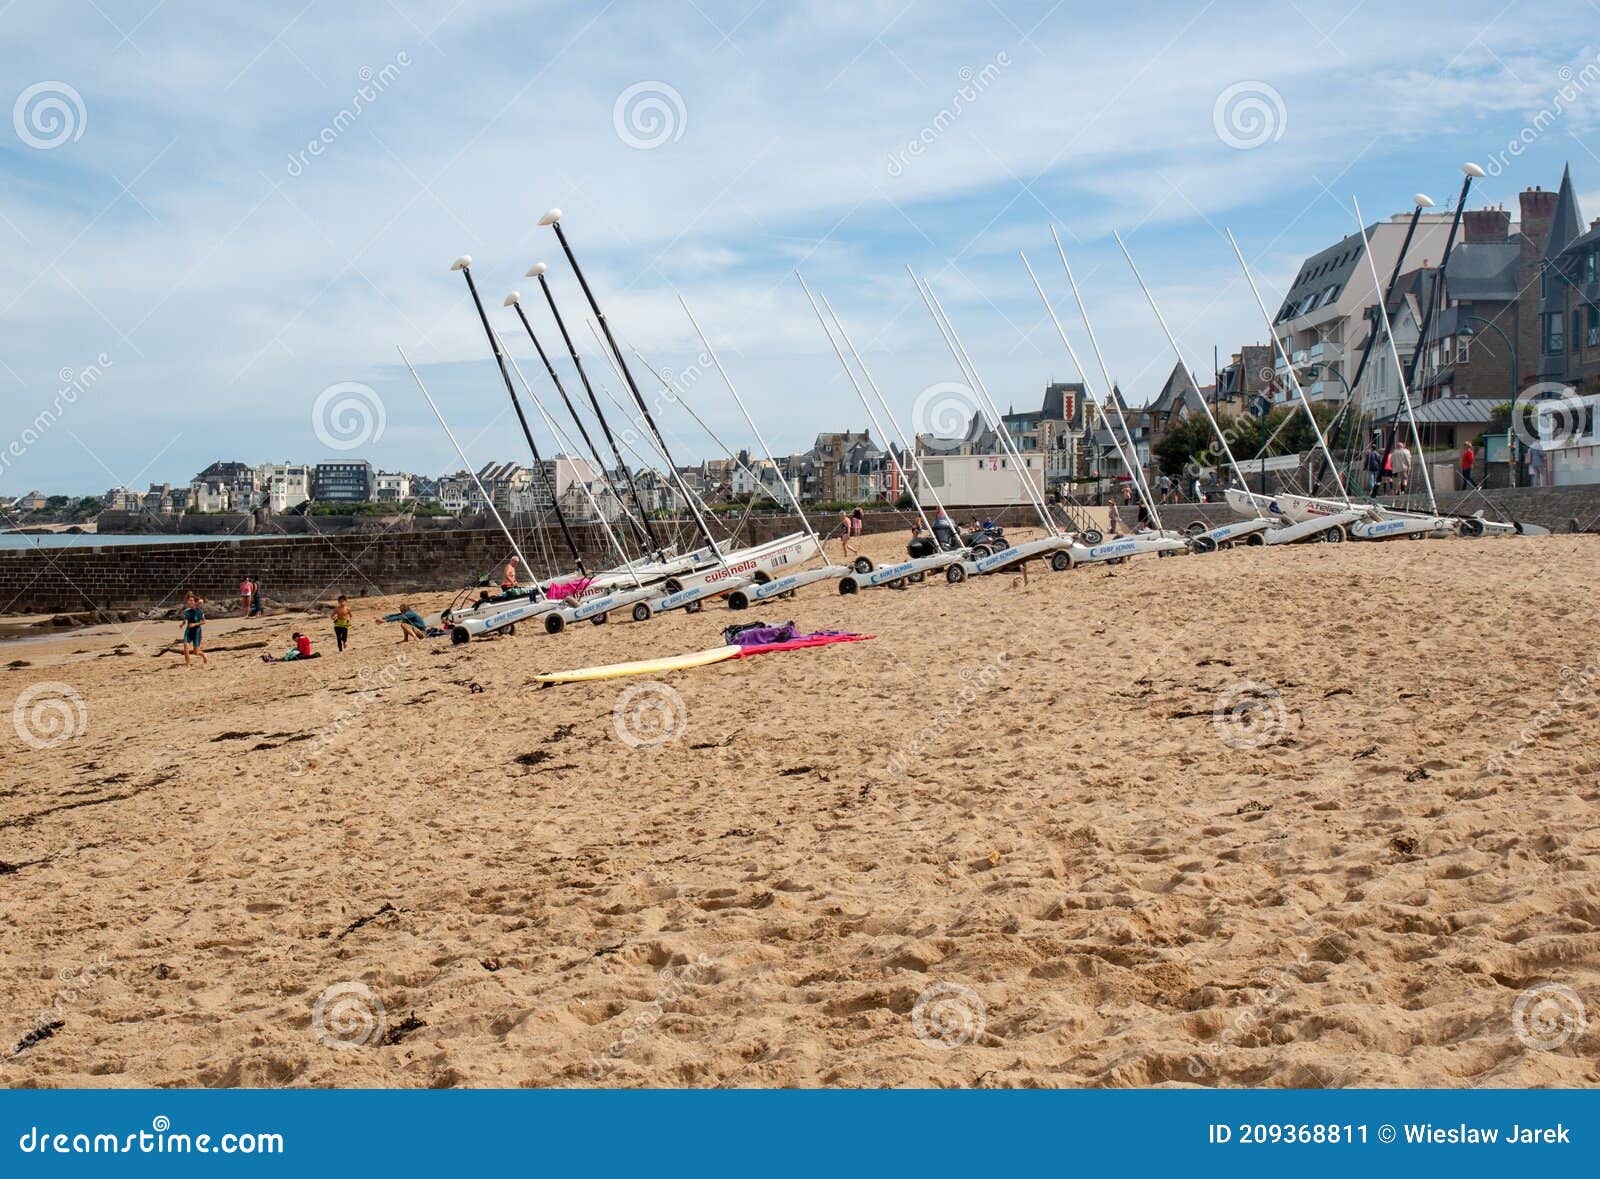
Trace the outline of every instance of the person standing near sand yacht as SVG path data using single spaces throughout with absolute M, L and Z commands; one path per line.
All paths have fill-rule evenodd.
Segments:
M 340 594 L 337 599 L 332 615 L 332 621 L 336 642 L 336 647 L 339 652 L 343 652 L 347 646 L 349 630 L 353 616 L 346 595 Z
M 1408 491 L 1411 466 L 1411 452 L 1403 439 L 1397 441 L 1392 457 L 1392 468 L 1396 493 L 1405 495 Z
M 199 655 L 203 665 L 208 665 L 208 659 L 202 649 L 202 630 L 205 619 L 205 614 L 202 602 L 193 592 L 189 592 L 186 596 L 182 617 L 184 623 L 183 642 L 184 662 L 186 667 L 191 666 L 191 655 Z

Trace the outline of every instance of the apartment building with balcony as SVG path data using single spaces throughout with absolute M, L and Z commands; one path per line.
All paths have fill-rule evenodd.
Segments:
M 1314 366 L 1316 373 L 1300 383 L 1310 399 L 1339 400 L 1346 396 L 1346 384 L 1353 375 L 1359 344 L 1367 334 L 1366 310 L 1377 303 L 1379 296 L 1371 275 L 1374 266 L 1381 282 L 1386 282 L 1398 256 L 1412 214 L 1403 213 L 1365 227 L 1373 259 L 1370 267 L 1362 233 L 1353 233 L 1305 259 L 1274 318 L 1274 331 L 1297 371 Z M 1419 219 L 1407 258 L 1425 263 L 1441 258 L 1452 218 L 1450 213 L 1424 213 Z M 1273 399 L 1280 404 L 1294 397 L 1281 354 L 1274 358 L 1275 381 Z

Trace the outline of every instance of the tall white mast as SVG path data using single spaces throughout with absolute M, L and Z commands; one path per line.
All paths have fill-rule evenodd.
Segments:
M 1367 235 L 1358 200 L 1353 197 L 1353 206 L 1365 247 L 1363 251 L 1378 294 L 1381 326 L 1386 336 L 1391 356 L 1396 368 L 1397 377 L 1416 448 L 1416 460 L 1421 469 L 1424 483 L 1428 494 L 1431 512 L 1436 516 L 1439 511 L 1404 372 L 1401 364 L 1382 289 L 1379 285 L 1370 240 Z M 1421 349 L 1425 342 L 1419 339 L 1416 348 Z
M 886 443 L 889 461 L 905 485 L 909 488 L 910 482 L 903 468 L 894 454 L 892 441 L 865 394 L 855 375 L 828 326 L 816 301 L 802 276 L 797 271 L 796 276 L 846 375 L 868 415 L 870 421 Z M 916 503 L 915 508 L 924 527 L 933 535 L 932 526 L 920 504 Z
M 948 519 L 948 514 L 917 453 L 914 441 L 908 437 L 896 418 L 847 332 L 841 320 L 825 296 L 821 296 L 822 302 L 842 338 L 900 442 L 903 450 L 910 458 L 918 474 L 921 487 L 927 488 L 940 515 Z M 913 496 L 914 504 L 923 523 L 932 535 L 932 529 L 919 497 Z
M 1051 233 L 1093 351 L 1105 383 L 1106 399 L 1111 405 L 1122 428 L 1127 450 L 1136 461 L 1137 451 L 1118 393 L 1117 385 L 1110 373 L 1102 352 L 1082 295 L 1066 257 L 1056 229 L 1052 223 Z M 1164 528 L 1155 507 L 1155 498 L 1150 487 L 1147 473 L 1142 464 L 1135 461 L 1128 463 L 1131 476 L 1158 530 Z M 1115 429 L 1108 424 L 1108 430 L 1116 442 Z M 1119 455 L 1123 448 L 1119 443 Z
M 1120 235 L 1113 234 L 1169 343 L 1180 366 L 1189 377 L 1191 385 L 1195 384 L 1190 366 L 1186 362 L 1179 345 L 1167 323 Z M 1254 504 L 1254 497 L 1249 495 L 1249 488 L 1222 431 L 1205 400 L 1197 391 L 1197 399 L 1213 430 L 1217 435 L 1235 475 L 1239 478 L 1242 489 Z M 1257 507 L 1258 517 L 1261 510 Z
M 495 520 L 524 568 L 533 569 L 500 515 L 487 491 L 416 370 L 401 347 L 397 345 L 397 349 L 427 402 L 450 441 L 464 468 L 468 471 Z M 543 592 L 536 584 L 534 588 L 536 596 L 543 597 Z
M 1019 251 L 1019 255 L 1074 366 L 1083 380 L 1086 393 L 1104 425 L 1111 436 L 1119 458 L 1131 472 L 1137 471 L 1139 465 L 1126 454 L 1104 409 L 1104 404 L 1089 390 L 1089 377 L 1054 311 L 1025 254 Z M 1147 492 L 1135 473 L 1131 476 L 1142 501 L 1150 512 L 1157 529 L 1161 529 L 1161 523 Z
M 812 526 L 796 494 L 776 462 L 775 458 L 749 412 L 716 352 L 681 293 L 677 293 L 677 297 L 696 333 L 765 455 L 779 484 L 784 488 L 810 538 L 815 545 L 824 565 L 830 564 L 822 542 Z
M 1353 506 L 1335 460 L 1328 447 L 1320 426 L 1316 421 L 1312 407 L 1297 378 L 1292 361 L 1284 347 L 1256 285 L 1248 265 L 1232 233 L 1228 230 L 1227 235 L 1277 351 L 1283 358 L 1287 374 L 1300 402 L 1304 408 L 1318 445 L 1327 460 L 1339 494 L 1348 506 Z M 1380 302 L 1383 297 L 1381 286 L 1375 281 Z M 1311 493 L 1316 494 L 1313 486 Z
M 1018 477 L 1024 491 L 1050 535 L 1059 536 L 1060 532 L 1040 498 L 1000 415 L 950 321 L 936 296 L 908 266 L 908 271 L 963 374 L 971 381 L 973 390 L 978 395 L 980 415 L 987 416 L 1001 443 L 1002 450 L 1016 465 Z

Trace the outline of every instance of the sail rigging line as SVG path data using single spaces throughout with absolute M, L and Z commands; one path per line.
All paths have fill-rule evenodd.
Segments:
M 462 272 L 481 322 L 492 348 L 496 362 L 536 465 L 538 477 L 546 483 L 560 528 L 580 573 L 586 573 L 584 559 L 559 505 L 558 494 L 553 487 L 553 481 L 546 474 L 543 461 L 518 398 L 507 367 L 504 353 L 490 324 L 472 275 L 470 255 L 462 255 L 451 268 Z
M 1061 262 L 1104 381 L 1106 392 L 1104 401 L 1110 403 L 1122 428 L 1128 457 L 1123 459 L 1157 530 L 1163 530 L 1163 525 L 1155 506 L 1155 498 L 1148 481 L 1148 475 L 1142 464 L 1137 462 L 1137 448 L 1124 412 L 1118 387 L 1110 373 L 1074 274 L 1067 260 L 1056 228 L 1052 223 L 1050 230 Z M 1107 420 L 1107 429 L 1118 449 L 1119 458 L 1124 452 L 1124 445 L 1117 440 L 1116 428 Z M 1087 375 L 1074 357 L 1074 364 L 1078 366 L 1087 388 Z M 1045 299 L 1047 310 L 1051 305 Z M 1056 316 L 1051 309 L 1052 320 Z
M 397 349 L 427 402 L 450 441 L 464 467 L 468 471 L 483 497 L 486 504 L 516 556 L 525 568 L 533 569 L 516 540 L 500 515 L 487 491 L 435 402 L 432 398 L 421 378 L 401 347 L 397 345 Z M 539 599 L 544 596 L 541 588 L 536 583 L 530 595 Z
M 997 411 L 991 410 L 986 388 L 970 361 L 970 357 L 956 335 L 954 329 L 937 298 L 908 265 L 907 270 L 965 379 L 971 382 L 971 390 L 977 395 L 979 416 L 988 417 L 1001 443 L 1002 452 L 1016 462 L 1018 479 L 1029 502 L 1038 514 L 1049 536 L 1061 536 L 1060 532 L 1036 491 Z
M 873 409 L 827 325 L 821 310 L 800 273 L 796 271 L 796 277 L 846 374 L 873 425 L 884 439 L 890 462 L 904 484 L 909 488 L 911 484 L 903 468 L 893 452 L 893 444 L 877 415 Z M 938 543 L 938 537 L 919 502 L 913 497 L 917 515 L 930 536 Z M 831 306 L 828 313 L 833 314 Z
M 783 487 L 825 566 L 830 563 L 822 541 L 811 524 L 796 494 L 777 464 L 774 456 L 719 358 L 714 348 L 681 293 L 675 292 L 679 302 L 699 338 L 761 448 L 777 480 Z
M 579 479 L 577 483 L 607 538 L 618 555 L 621 566 L 633 579 L 636 586 L 643 587 L 626 550 L 612 530 L 592 492 L 587 480 Z M 507 356 L 513 370 L 545 424 L 560 447 L 573 449 L 570 438 L 543 406 L 522 373 L 514 356 L 507 352 Z
M 514 309 L 569 414 L 576 425 L 588 452 L 594 459 L 601 478 L 631 526 L 637 539 L 648 550 L 661 548 L 652 532 L 630 512 L 625 499 L 614 483 L 606 464 L 576 409 L 548 355 L 543 348 L 522 305 L 520 293 L 515 291 L 506 296 L 505 305 Z M 537 277 L 543 279 L 542 271 Z
M 608 322 L 571 248 L 560 222 L 561 213 L 560 209 L 552 209 L 540 219 L 540 224 L 551 227 L 578 281 L 585 298 L 599 323 L 611 353 L 616 357 L 626 384 L 645 421 L 656 438 L 664 455 L 668 456 L 668 474 L 686 494 L 687 489 L 675 465 L 670 460 L 670 451 L 656 426 L 653 415 L 617 346 Z M 704 519 L 691 500 L 689 506 L 701 534 L 710 548 L 722 559 L 721 552 Z
M 1338 465 L 1329 448 L 1320 425 L 1316 420 L 1312 406 L 1297 377 L 1291 359 L 1275 329 L 1270 315 L 1261 297 L 1252 273 L 1231 230 L 1225 230 L 1226 234 L 1276 349 L 1283 358 L 1286 373 L 1312 428 L 1318 447 L 1326 458 L 1340 498 L 1350 507 L 1355 507 L 1339 471 Z M 1377 289 L 1377 279 L 1374 273 L 1375 293 Z
M 1417 448 L 1416 460 L 1421 470 L 1432 514 L 1438 516 L 1438 506 L 1409 392 L 1409 381 L 1401 370 L 1399 356 L 1388 314 L 1386 303 L 1379 302 L 1380 319 L 1388 341 L 1391 356 L 1396 366 L 1402 398 L 1411 427 L 1412 436 Z M 1376 288 L 1378 277 L 1372 257 L 1371 245 L 1363 223 L 1360 230 L 1365 248 L 1364 253 Z M 1353 197 L 1353 208 L 1359 224 L 1361 216 L 1359 201 Z M 1463 198 L 1472 178 L 1469 172 L 1463 190 Z M 1419 336 L 1417 347 L 1418 352 L 1422 351 L 1424 340 Z
M 526 273 L 538 282 L 602 432 L 633 496 L 650 546 L 656 550 L 658 558 L 663 555 L 661 542 L 649 521 L 631 474 L 619 453 L 608 422 L 600 407 L 574 342 L 571 338 L 547 277 L 545 263 L 539 262 Z M 555 380 L 555 371 L 551 367 L 551 375 Z
M 1151 309 L 1169 343 L 1179 364 L 1189 376 L 1191 384 L 1194 384 L 1192 372 L 1183 355 L 1182 351 L 1159 306 L 1120 235 L 1113 233 L 1114 237 Z M 1245 495 L 1250 497 L 1249 486 L 1220 427 L 1203 397 L 1197 397 L 1209 422 L 1221 441 L 1224 451 Z M 1257 506 L 1258 518 L 1263 518 Z
M 825 295 L 820 295 L 821 301 L 838 330 L 839 335 L 845 342 L 856 364 L 883 411 L 904 451 L 910 459 L 920 479 L 919 489 L 926 487 L 941 517 L 952 520 L 926 471 L 913 441 L 906 435 L 838 315 Z M 919 495 L 913 495 L 913 503 L 919 517 L 931 536 L 935 536 Z
M 1131 472 L 1139 467 L 1124 451 L 1116 436 L 1115 430 L 1101 400 L 1095 397 L 1089 386 L 1089 376 L 1070 341 L 1024 252 L 1019 251 L 1019 255 L 1064 346 L 1072 363 L 1082 379 L 1086 393 L 1117 448 L 1118 457 Z M 1135 475 L 1133 482 L 1158 531 L 1163 528 L 1147 491 Z M 1109 372 L 1102 373 L 1110 386 Z M 1136 451 L 1132 458 L 1137 459 Z

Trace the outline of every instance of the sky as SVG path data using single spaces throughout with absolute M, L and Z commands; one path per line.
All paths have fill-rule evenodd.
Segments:
M 1600 13 L 1593 4 L 1328 5 L 728 1 L 556 4 L 463 0 L 225 4 L 162 0 L 0 0 L 0 74 L 13 119 L 0 130 L 0 494 L 185 483 L 208 462 L 370 460 L 377 468 L 440 475 L 462 465 L 395 350 L 404 347 L 474 465 L 528 456 L 455 258 L 467 253 L 488 313 L 542 404 L 558 404 L 504 295 L 520 289 L 542 344 L 561 346 L 528 267 L 541 260 L 595 383 L 623 392 L 593 340 L 587 306 L 542 214 L 552 206 L 623 348 L 684 383 L 688 403 L 725 443 L 755 442 L 677 300 L 687 301 L 774 452 L 805 450 L 819 431 L 871 426 L 794 273 L 830 300 L 903 427 L 933 426 L 963 377 L 906 272 L 909 265 L 937 292 L 983 383 L 1001 407 L 1036 408 L 1046 383 L 1078 376 L 1018 257 L 1025 251 L 1081 357 L 1092 356 L 1049 232 L 1058 229 L 1112 375 L 1133 402 L 1154 397 L 1175 359 L 1111 234 L 1121 232 L 1192 367 L 1208 381 L 1213 357 L 1268 336 L 1224 233 L 1232 228 L 1272 310 L 1304 258 L 1354 230 L 1353 195 L 1370 221 L 1409 209 L 1414 191 L 1453 202 L 1468 158 L 1488 168 L 1469 204 L 1515 206 L 1522 187 L 1554 187 L 1569 161 L 1586 218 L 1600 213 Z M 679 462 L 722 453 L 679 406 L 659 415 Z M 562 443 L 535 417 L 535 440 L 548 455 Z M 660 387 L 635 363 L 646 397 Z

